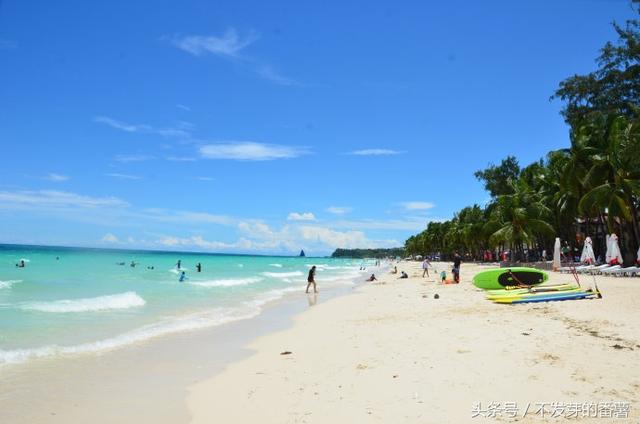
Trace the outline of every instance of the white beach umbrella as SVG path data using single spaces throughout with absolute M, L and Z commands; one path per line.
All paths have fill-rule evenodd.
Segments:
M 610 262 L 611 258 L 611 252 L 610 248 L 611 244 L 611 237 L 608 233 L 606 236 L 606 247 L 605 262 L 608 263 Z
M 608 261 L 609 264 L 615 260 L 617 264 L 621 264 L 624 262 L 623 261 L 618 243 L 618 238 L 616 234 L 612 234 L 610 240 L 610 258 Z
M 639 263 L 640 265 L 640 249 L 639 247 L 637 254 L 637 263 Z
M 561 243 L 560 242 L 560 238 L 556 238 L 555 241 L 554 247 L 553 264 L 553 269 L 555 270 L 559 269 L 561 265 L 560 252 Z
M 581 262 L 591 264 L 595 263 L 595 257 L 592 244 L 592 240 L 590 237 L 586 237 L 581 257 Z

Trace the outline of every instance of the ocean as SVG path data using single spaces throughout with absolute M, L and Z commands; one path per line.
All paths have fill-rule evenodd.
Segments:
M 308 270 L 313 265 L 317 266 L 316 280 L 320 290 L 356 284 L 364 279 L 363 261 L 346 259 L 254 256 L 148 251 L 113 250 L 32 246 L 0 245 L 0 367 L 41 358 L 99 353 L 170 334 L 207 328 L 257 316 L 267 304 L 305 289 Z M 182 282 L 178 281 L 182 270 L 187 278 Z M 15 267 L 22 259 L 25 264 L 25 268 Z M 197 263 L 202 264 L 202 272 L 195 271 Z M 180 259 L 181 270 L 176 269 Z

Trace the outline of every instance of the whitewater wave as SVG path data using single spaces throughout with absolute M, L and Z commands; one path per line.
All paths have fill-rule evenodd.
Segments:
M 259 282 L 264 278 L 254 277 L 253 278 L 235 279 L 221 279 L 217 280 L 195 281 L 188 281 L 189 284 L 195 285 L 203 287 L 227 287 L 236 286 L 247 285 Z
M 282 268 L 284 266 L 281 264 L 277 263 L 273 263 L 268 265 L 270 266 L 278 268 Z
M 238 320 L 252 318 L 261 312 L 257 307 L 246 310 L 227 308 L 221 308 L 215 310 L 179 317 L 167 319 L 121 334 L 117 336 L 99 341 L 70 346 L 49 345 L 36 348 L 8 350 L 0 350 L 0 365 L 21 363 L 31 359 L 51 357 L 57 355 L 73 355 L 87 353 L 98 353 L 123 347 L 127 345 L 170 334 L 206 328 Z
M 0 289 L 6 289 L 11 288 L 14 284 L 22 282 L 22 280 L 8 280 L 4 281 L 0 280 Z
M 295 272 L 263 272 L 262 275 L 273 278 L 278 278 L 282 279 L 294 277 L 304 276 L 303 272 L 297 271 L 293 271 Z
M 170 317 L 162 320 L 113 337 L 98 341 L 69 346 L 50 345 L 34 348 L 7 350 L 0 349 L 0 365 L 4 365 L 22 363 L 32 359 L 43 358 L 54 356 L 67 356 L 90 353 L 100 353 L 124 347 L 131 344 L 143 342 L 150 339 L 181 332 L 191 331 L 213 327 L 240 320 L 250 319 L 260 314 L 264 305 L 270 302 L 281 299 L 289 292 L 300 290 L 296 288 L 285 288 L 287 289 L 273 290 L 259 295 L 254 299 L 243 303 L 243 307 L 231 308 L 220 308 L 179 317 Z
M 145 300 L 134 292 L 126 292 L 118 294 L 95 297 L 94 298 L 68 299 L 53 301 L 49 301 L 29 302 L 19 305 L 19 309 L 30 311 L 34 311 L 54 313 L 66 313 L 89 312 L 131 308 L 142 306 L 146 304 Z

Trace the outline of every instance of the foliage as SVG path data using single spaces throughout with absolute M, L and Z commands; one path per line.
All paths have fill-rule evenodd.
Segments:
M 365 258 L 371 258 L 404 257 L 405 253 L 405 249 L 401 248 L 393 248 L 385 249 L 379 248 L 381 249 L 337 249 L 332 253 L 331 258 L 356 258 L 360 259 Z

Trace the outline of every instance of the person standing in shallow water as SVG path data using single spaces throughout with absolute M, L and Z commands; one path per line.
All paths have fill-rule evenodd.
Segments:
M 311 267 L 311 268 L 308 275 L 308 283 L 306 289 L 306 293 L 309 293 L 309 288 L 313 283 L 314 293 L 317 293 L 316 283 L 315 280 L 316 267 L 315 265 Z

